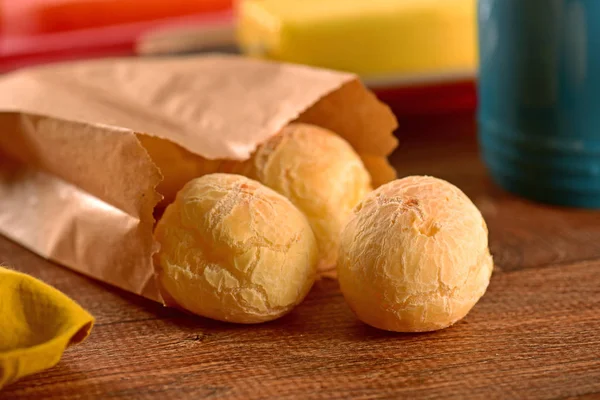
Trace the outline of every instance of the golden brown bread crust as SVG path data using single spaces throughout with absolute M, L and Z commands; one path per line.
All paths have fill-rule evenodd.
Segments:
M 313 125 L 294 123 L 284 127 L 280 133 L 258 147 L 250 160 L 240 164 L 230 164 L 227 171 L 241 174 L 257 180 L 285 196 L 306 215 L 316 236 L 319 248 L 319 271 L 335 270 L 339 244 L 339 236 L 353 208 L 371 189 L 371 178 L 362 161 L 351 145 L 333 132 Z
M 391 182 L 370 193 L 355 209 L 342 235 L 338 271 L 341 289 L 349 305 L 361 320 L 375 327 L 388 330 L 408 332 L 437 330 L 451 325 L 465 316 L 486 290 L 493 268 L 493 261 L 488 249 L 488 231 L 480 212 L 463 192 L 449 183 L 432 177 L 413 176 Z
M 238 175 L 226 174 L 210 174 L 191 181 L 179 192 L 174 203 L 168 206 L 155 231 L 155 237 L 162 246 L 157 256 L 160 283 L 162 288 L 177 305 L 196 314 L 219 320 L 242 323 L 255 323 L 275 319 L 287 313 L 303 300 L 313 284 L 316 272 L 317 248 L 315 238 L 305 217 L 286 198 L 257 182 Z

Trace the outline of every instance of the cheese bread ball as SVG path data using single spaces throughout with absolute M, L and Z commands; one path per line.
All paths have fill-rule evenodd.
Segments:
M 438 330 L 450 326 L 465 316 L 485 292 L 493 270 L 493 261 L 488 249 L 488 231 L 482 215 L 465 194 L 448 182 L 431 177 L 413 176 L 387 183 L 368 195 L 355 209 L 341 237 L 338 277 L 344 297 L 359 319 L 377 328 L 401 332 L 417 332 Z
M 305 216 L 284 197 L 259 183 L 242 176 L 218 173 L 191 180 L 178 194 L 174 203 L 168 206 L 155 231 L 155 237 L 162 247 L 157 255 L 158 274 L 161 287 L 177 305 L 196 314 L 218 320 L 242 323 L 257 323 L 275 319 L 285 314 L 302 301 L 309 291 L 315 279 L 318 250 L 314 236 Z
M 360 158 L 349 143 L 331 131 L 313 125 L 293 123 L 285 127 L 280 133 L 258 147 L 250 160 L 234 167 L 232 171 L 257 180 L 284 195 L 307 216 L 318 242 L 320 263 L 318 269 L 322 271 L 330 269 L 334 271 L 339 245 L 339 236 L 354 206 L 371 190 L 370 177 Z

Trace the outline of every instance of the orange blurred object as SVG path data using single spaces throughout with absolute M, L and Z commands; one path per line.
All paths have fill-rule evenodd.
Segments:
M 37 25 L 38 33 L 57 32 L 93 28 L 183 16 L 193 14 L 225 11 L 231 9 L 233 0 L 86 0 L 65 0 L 55 1 L 40 1 L 34 14 Z
M 212 46 L 233 45 L 234 39 L 227 35 L 233 23 L 232 8 L 234 0 L 0 0 L 0 73 L 29 65 L 77 59 L 116 56 L 127 56 L 164 51 L 165 42 L 176 44 L 174 51 L 195 51 Z M 190 39 L 191 31 L 198 31 L 199 39 Z M 181 40 L 170 38 L 176 34 L 183 36 Z M 181 50 L 183 45 L 196 47 Z

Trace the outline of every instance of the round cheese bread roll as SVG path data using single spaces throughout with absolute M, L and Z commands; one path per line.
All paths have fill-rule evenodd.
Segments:
M 415 176 L 393 181 L 370 193 L 355 209 L 341 236 L 340 255 L 338 262 L 338 276 L 342 292 L 351 308 L 362 321 L 380 329 L 403 332 L 432 331 L 450 326 L 465 316 L 485 292 L 493 269 L 493 261 L 488 249 L 488 231 L 482 215 L 466 195 L 450 183 L 436 178 Z
M 360 158 L 349 143 L 331 131 L 313 125 L 293 123 L 283 128 L 280 133 L 258 147 L 249 161 L 230 167 L 232 172 L 239 173 L 257 180 L 284 195 L 306 215 L 316 237 L 319 248 L 319 270 L 324 271 L 330 269 L 335 270 L 340 234 L 354 206 L 371 190 L 370 177 Z
M 161 247 L 157 257 L 159 281 L 162 289 L 179 306 L 199 315 L 219 320 L 241 323 L 256 323 L 272 320 L 285 314 L 302 301 L 309 291 L 315 279 L 318 252 L 315 237 L 304 215 L 284 197 L 259 183 L 242 176 L 218 173 L 203 176 L 187 183 L 164 213 L 155 230 L 155 236 Z

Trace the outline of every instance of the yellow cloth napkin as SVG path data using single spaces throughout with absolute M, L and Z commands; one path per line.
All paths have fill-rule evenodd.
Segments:
M 50 286 L 30 276 L 0 267 L 0 388 L 22 377 L 50 368 L 58 363 L 66 347 L 83 341 L 90 333 L 94 320 L 92 316 L 64 294 Z

